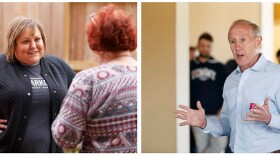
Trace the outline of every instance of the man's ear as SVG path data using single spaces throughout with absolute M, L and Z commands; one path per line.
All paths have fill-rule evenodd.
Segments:
M 260 36 L 256 37 L 256 46 L 257 48 L 261 48 L 262 42 L 262 38 L 263 37 Z

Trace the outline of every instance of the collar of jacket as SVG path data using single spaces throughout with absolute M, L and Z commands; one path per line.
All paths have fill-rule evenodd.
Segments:
M 48 63 L 44 57 L 43 56 L 40 60 L 41 74 L 48 74 L 49 69 L 48 64 Z M 19 73 L 25 74 L 23 73 L 25 73 L 23 69 L 24 69 L 24 67 L 17 59 L 15 62 L 11 62 L 14 64 L 15 70 Z

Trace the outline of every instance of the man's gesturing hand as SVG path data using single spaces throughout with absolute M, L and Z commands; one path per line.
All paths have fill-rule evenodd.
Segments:
M 186 120 L 179 124 L 181 126 L 189 125 L 191 126 L 198 127 L 202 128 L 202 129 L 206 127 L 207 122 L 206 118 L 205 111 L 202 107 L 200 101 L 197 101 L 197 106 L 198 110 L 194 110 L 186 106 L 180 105 L 179 106 L 180 109 L 175 111 L 176 117 L 177 118 L 184 120 Z
M 262 106 L 258 105 L 258 104 L 254 107 L 251 109 L 249 113 L 247 113 L 247 117 L 243 120 L 248 121 L 256 121 L 263 122 L 268 125 L 270 123 L 271 119 L 271 114 L 269 110 L 269 98 L 266 98 L 264 101 L 264 105 Z

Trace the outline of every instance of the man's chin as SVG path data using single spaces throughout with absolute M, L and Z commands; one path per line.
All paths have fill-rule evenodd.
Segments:
M 207 55 L 200 55 L 201 58 L 209 58 L 211 56 Z

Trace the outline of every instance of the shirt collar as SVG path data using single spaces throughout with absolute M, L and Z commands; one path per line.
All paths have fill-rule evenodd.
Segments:
M 260 53 L 260 57 L 256 63 L 249 69 L 251 69 L 255 71 L 259 71 L 260 72 L 265 70 L 265 65 L 267 60 L 266 59 L 263 54 Z M 237 66 L 236 71 L 235 69 L 236 73 L 241 73 L 241 70 L 239 66 Z

